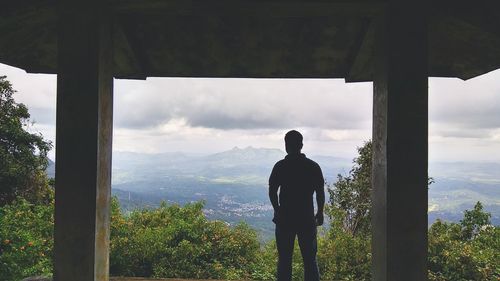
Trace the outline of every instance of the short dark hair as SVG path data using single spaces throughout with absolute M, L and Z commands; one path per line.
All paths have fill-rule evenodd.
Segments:
M 285 143 L 294 143 L 301 144 L 303 141 L 303 137 L 301 133 L 295 130 L 291 130 L 285 134 Z

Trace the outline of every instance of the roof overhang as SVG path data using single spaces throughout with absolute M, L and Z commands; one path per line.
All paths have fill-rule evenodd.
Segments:
M 344 78 L 348 81 L 371 81 L 373 70 L 373 50 L 376 22 L 383 16 L 385 3 L 381 1 L 326 1 L 248 0 L 244 1 L 228 0 L 115 0 L 109 2 L 114 22 L 114 76 L 118 78 L 141 79 L 148 77 L 240 77 L 263 78 Z M 500 68 L 500 17 L 494 7 L 477 3 L 471 7 L 448 1 L 438 1 L 430 4 L 428 32 L 429 56 L 429 76 L 469 78 Z M 26 0 L 11 4 L 0 12 L 0 62 L 24 69 L 28 72 L 39 73 L 57 73 L 57 23 L 56 0 Z

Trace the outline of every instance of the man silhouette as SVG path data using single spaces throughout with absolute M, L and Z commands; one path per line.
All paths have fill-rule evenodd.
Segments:
M 319 281 L 319 273 L 316 260 L 317 244 L 317 233 L 316 226 L 323 224 L 323 210 L 325 201 L 324 180 L 320 166 L 301 153 L 303 137 L 298 131 L 292 130 L 285 134 L 285 144 L 287 155 L 284 159 L 277 162 L 273 168 L 269 180 L 269 196 L 274 209 L 274 216 L 273 221 L 276 225 L 275 232 L 278 254 L 277 277 L 278 281 L 291 281 L 292 259 L 295 237 L 297 235 L 304 266 L 304 281 Z M 315 192 L 318 209 L 316 215 L 314 213 L 313 196 Z

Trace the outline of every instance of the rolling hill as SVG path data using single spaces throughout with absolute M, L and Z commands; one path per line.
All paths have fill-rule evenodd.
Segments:
M 162 201 L 180 204 L 201 200 L 205 202 L 205 214 L 211 219 L 218 219 L 233 223 L 243 220 L 259 230 L 266 239 L 272 235 L 274 229 L 271 220 L 272 212 L 267 193 L 267 180 L 274 163 L 284 157 L 285 153 L 279 149 L 257 148 L 250 147 L 244 148 L 235 148 L 230 150 L 208 155 L 189 154 L 180 152 L 156 154 L 146 154 L 126 152 L 113 152 L 113 194 L 119 198 L 122 207 L 126 210 L 158 205 Z M 436 181 L 429 187 L 429 224 L 438 218 L 453 221 L 460 220 L 463 210 L 469 209 L 478 201 L 482 202 L 486 210 L 492 213 L 493 224 L 500 224 L 500 177 L 497 173 L 500 169 L 500 163 L 429 163 L 429 174 Z M 335 181 L 337 173 L 346 174 L 352 166 L 352 160 L 328 156 L 310 156 L 321 165 L 327 183 Z M 48 169 L 49 176 L 53 174 L 53 162 Z

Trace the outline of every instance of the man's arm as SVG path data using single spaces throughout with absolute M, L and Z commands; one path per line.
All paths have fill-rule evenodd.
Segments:
M 269 197 L 272 205 L 275 212 L 278 211 L 279 207 L 278 191 L 280 183 L 279 176 L 279 162 L 274 165 L 271 174 L 269 178 Z
M 324 186 L 321 186 L 321 188 L 316 189 L 316 200 L 318 209 L 317 213 L 319 214 L 323 214 L 324 210 L 325 199 L 325 195 Z
M 278 164 L 276 164 L 273 168 L 269 180 L 269 197 L 274 210 L 274 214 L 273 221 L 274 222 L 276 223 L 279 219 L 279 206 L 278 191 L 280 184 L 278 173 Z
M 325 196 L 324 183 L 324 179 L 320 168 L 318 165 L 318 180 L 317 185 L 315 190 L 316 196 L 317 207 L 318 209 L 316 216 L 316 221 L 318 226 L 323 224 L 324 220 L 324 212 Z
M 276 184 L 272 185 L 271 183 L 269 186 L 269 197 L 272 205 L 275 212 L 279 209 L 278 195 L 277 191 L 278 193 L 279 186 Z

